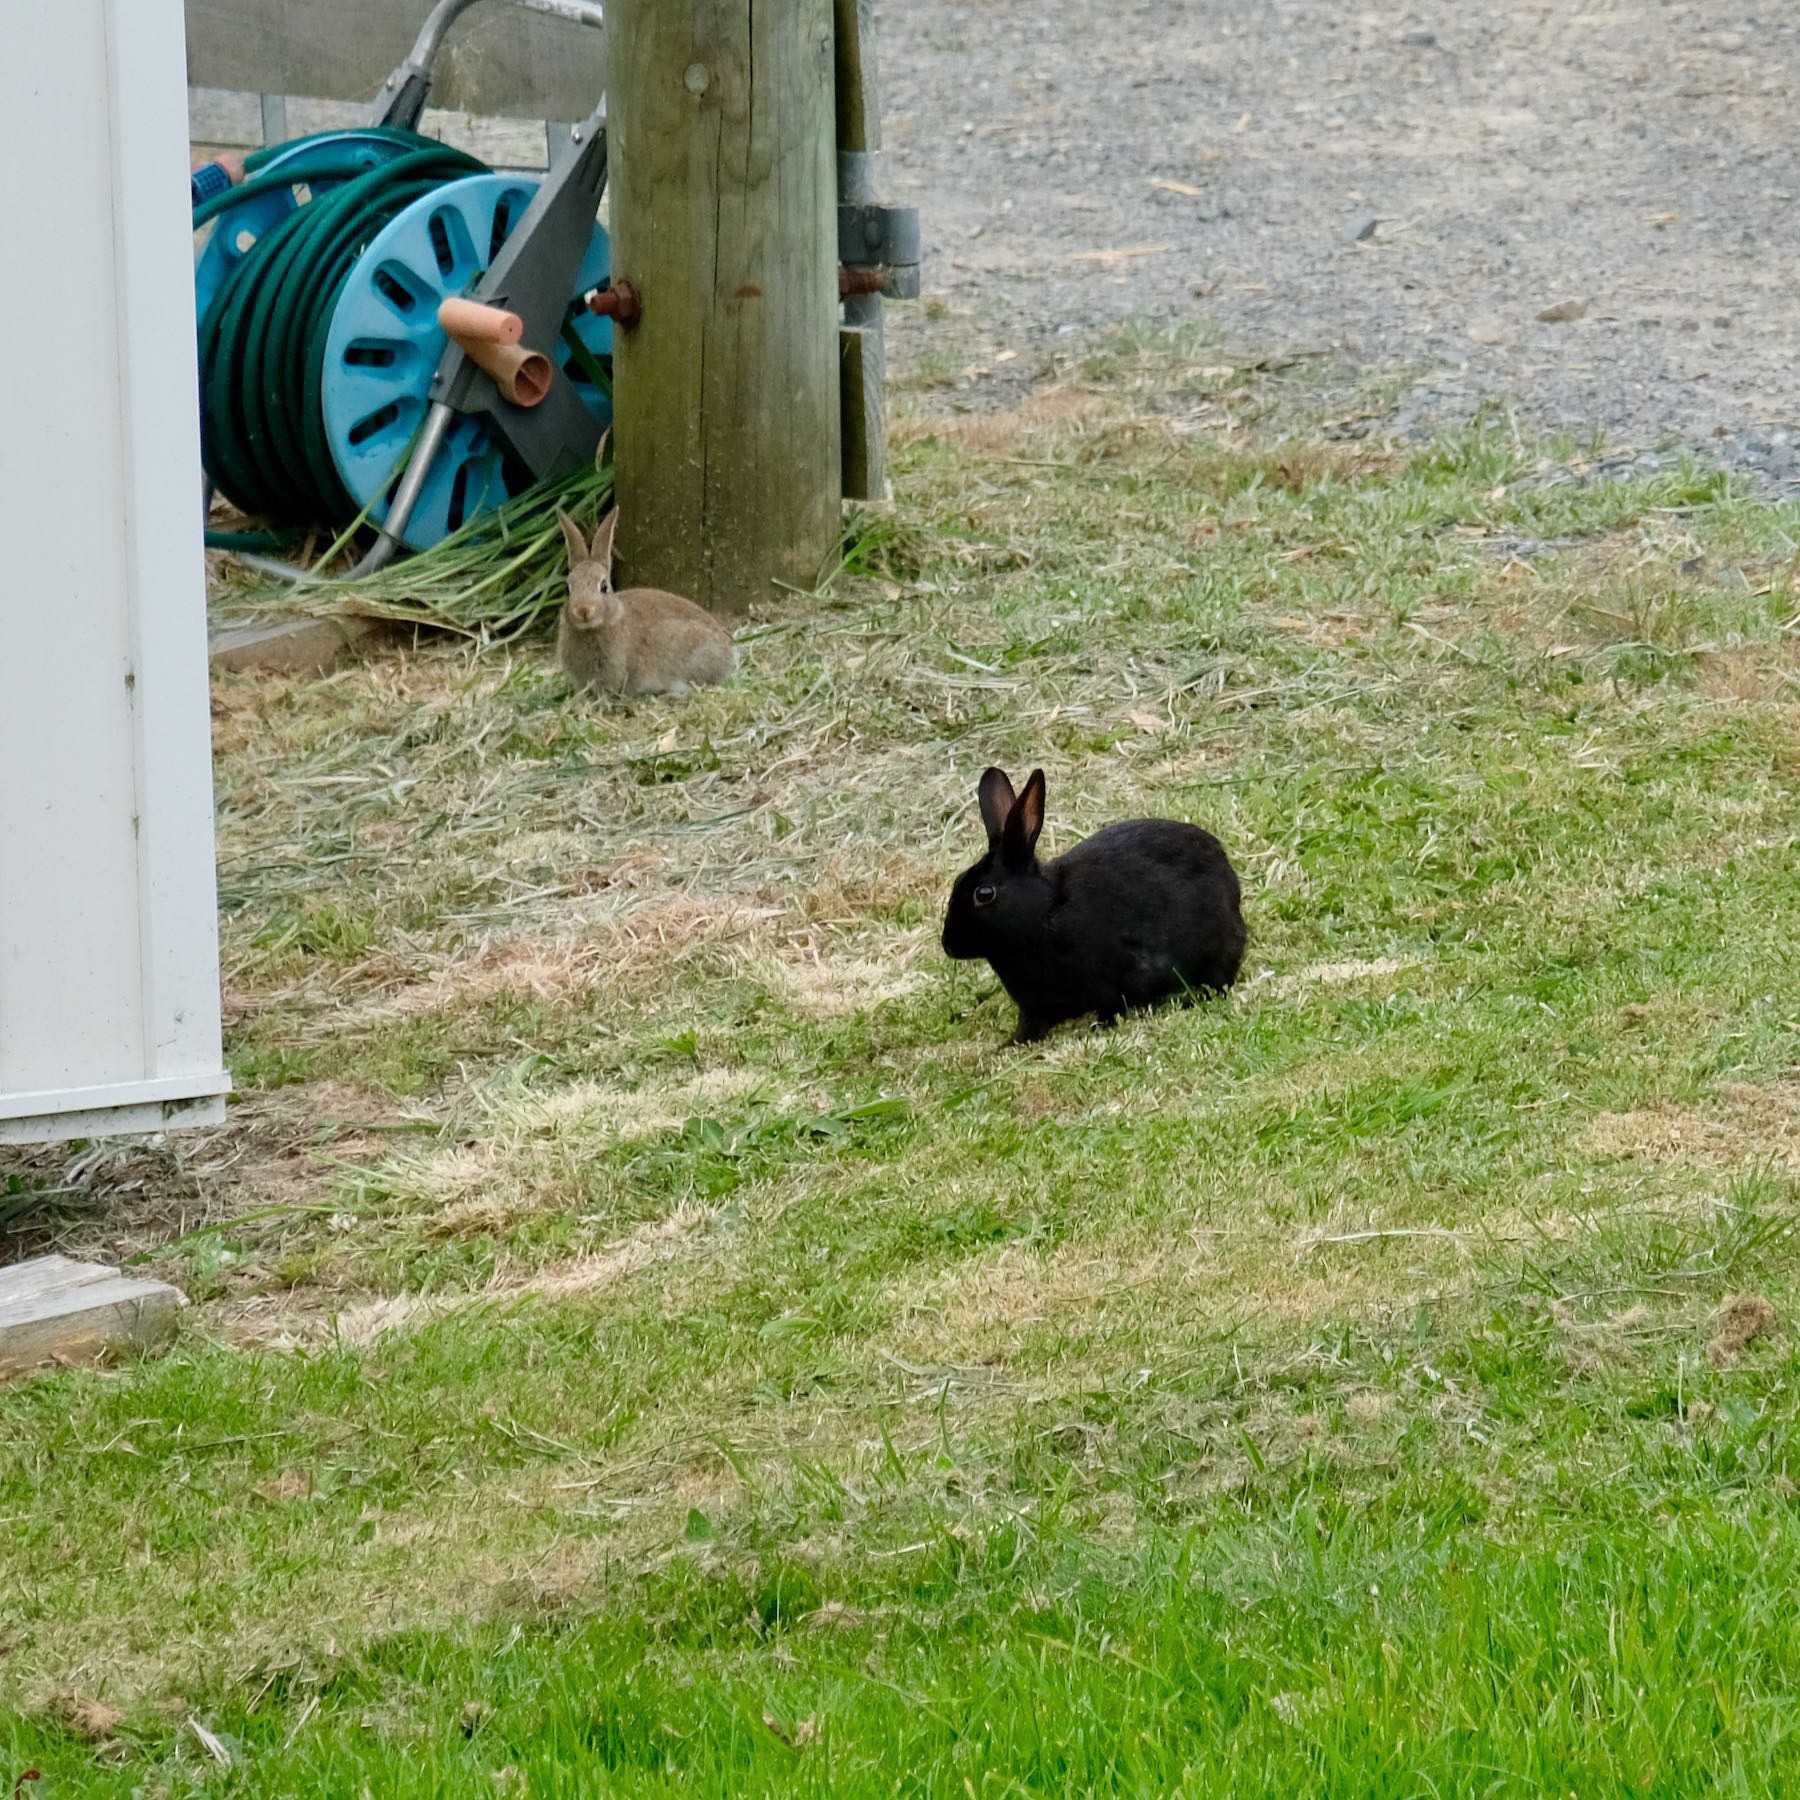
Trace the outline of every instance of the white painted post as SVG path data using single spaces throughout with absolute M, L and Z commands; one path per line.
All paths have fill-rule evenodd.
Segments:
M 187 132 L 182 0 L 6 0 L 8 32 L 19 52 L 0 60 L 0 205 L 17 277 L 0 286 L 0 342 L 9 346 L 0 417 L 0 1143 L 137 1131 L 221 1119 L 228 1085 L 221 1052 L 191 245 L 185 188 Z

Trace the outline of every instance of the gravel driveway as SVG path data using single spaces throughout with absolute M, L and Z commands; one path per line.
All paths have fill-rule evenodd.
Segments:
M 887 0 L 881 14 L 888 191 L 920 207 L 928 246 L 927 292 L 972 312 L 987 343 L 1019 346 L 1131 318 L 1210 321 L 1237 347 L 1340 350 L 1359 365 L 1424 372 L 1401 406 L 1399 428 L 1463 417 L 1484 397 L 1502 398 L 1543 424 L 1601 430 L 1615 450 L 1702 446 L 1787 488 L 1800 482 L 1790 425 L 1800 415 L 1795 266 L 1800 13 L 1679 0 L 1595 7 L 1484 0 L 1420 11 L 1343 7 L 1326 0 L 982 0 Z M 899 326 L 901 358 L 930 343 L 930 323 Z M 1010 367 L 972 383 L 1002 397 Z

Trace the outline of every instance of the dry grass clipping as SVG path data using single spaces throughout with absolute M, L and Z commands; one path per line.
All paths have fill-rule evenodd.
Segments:
M 39 1711 L 63 1730 L 88 1742 L 101 1743 L 113 1737 L 125 1716 L 124 1712 L 73 1688 L 58 1688 L 51 1691 L 40 1703 Z
M 1779 1322 L 1775 1309 L 1767 1299 L 1758 1294 L 1746 1293 L 1734 1297 L 1723 1306 L 1715 1317 L 1715 1333 L 1707 1346 L 1707 1358 L 1714 1368 L 1724 1368 L 1734 1363 L 1753 1340 L 1777 1329 Z
M 1591 1154 L 1645 1161 L 1685 1163 L 1705 1168 L 1721 1169 L 1777 1163 L 1800 1173 L 1800 1080 L 1784 1079 L 1765 1086 L 1747 1083 L 1734 1084 L 1708 1105 L 1668 1101 L 1626 1113 L 1602 1112 L 1593 1119 L 1583 1135 L 1583 1148 Z

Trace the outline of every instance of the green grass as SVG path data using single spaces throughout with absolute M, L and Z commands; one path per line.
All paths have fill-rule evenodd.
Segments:
M 0 1167 L 0 1214 L 23 1241 L 137 1258 L 197 1301 L 172 1352 L 147 1364 L 49 1373 L 0 1388 L 0 1773 L 43 1770 L 46 1793 L 1765 1794 L 1800 1777 L 1794 1207 L 1800 1195 L 1800 685 L 1795 514 L 1697 468 L 1623 485 L 1496 419 L 1423 449 L 1344 439 L 1335 376 L 1248 370 L 1207 343 L 1135 333 L 1013 415 L 903 414 L 895 448 L 901 511 L 862 523 L 830 594 L 791 600 L 744 632 L 742 676 L 679 706 L 572 701 L 541 645 L 384 656 L 324 681 L 226 679 L 215 690 L 233 1121 L 223 1132 Z M 986 762 L 1047 767 L 1055 844 L 1129 812 L 1179 813 L 1218 831 L 1244 873 L 1253 949 L 1236 997 L 1016 1050 L 993 978 L 937 952 L 942 897 L 978 844 L 973 783 Z

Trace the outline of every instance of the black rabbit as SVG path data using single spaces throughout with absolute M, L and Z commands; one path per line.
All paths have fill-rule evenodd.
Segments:
M 989 767 L 977 789 L 989 844 L 988 854 L 959 878 L 952 892 L 941 942 L 952 959 L 986 959 L 1020 1010 L 1015 1042 L 1032 1042 L 1060 1022 L 1093 1012 L 1108 1026 L 1128 1007 L 1150 1005 L 1179 994 L 1223 991 L 1236 980 L 1246 941 L 1238 879 L 1219 841 L 1195 825 L 1154 818 L 1108 825 L 1048 863 L 1039 863 L 1034 850 L 1044 821 L 1045 775 L 1036 769 L 1017 798 L 1005 772 Z

